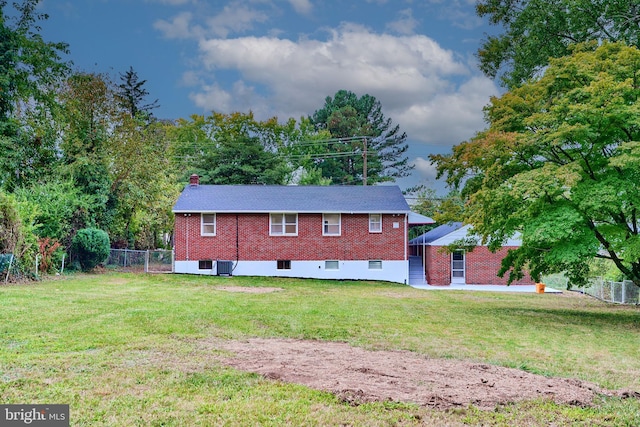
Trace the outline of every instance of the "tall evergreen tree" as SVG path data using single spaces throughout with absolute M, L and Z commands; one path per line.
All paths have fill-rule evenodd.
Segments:
M 148 80 L 140 80 L 136 71 L 131 67 L 124 74 L 120 72 L 120 78 L 121 82 L 118 86 L 118 97 L 119 103 L 123 109 L 129 113 L 133 117 L 135 117 L 142 112 L 148 119 L 152 116 L 152 110 L 159 107 L 158 100 L 145 104 L 145 100 L 149 93 L 144 86 Z
M 373 96 L 366 94 L 360 97 L 350 91 L 340 90 L 334 96 L 325 98 L 325 105 L 311 116 L 310 120 L 318 131 L 326 130 L 330 133 L 332 140 L 325 144 L 323 153 L 316 153 L 320 160 L 317 165 L 322 171 L 324 177 L 331 178 L 334 184 L 360 184 L 364 182 L 365 169 L 364 164 L 366 159 L 366 168 L 367 184 L 394 180 L 408 175 L 412 168 L 404 154 L 408 147 L 406 143 L 407 134 L 400 131 L 399 125 L 393 125 L 391 119 L 384 116 L 381 103 Z

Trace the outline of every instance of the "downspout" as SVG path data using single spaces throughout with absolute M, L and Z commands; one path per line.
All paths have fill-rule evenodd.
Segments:
M 237 213 L 236 214 L 236 262 L 233 268 L 232 269 L 232 273 L 236 268 L 239 262 L 239 217 Z
M 428 283 L 426 269 L 426 244 L 425 240 L 426 240 L 423 236 L 423 241 L 422 246 L 423 252 L 422 256 L 423 260 L 422 260 L 424 276 L 426 282 Z
M 404 259 L 406 263 L 406 267 L 405 284 L 408 285 L 409 279 L 409 272 L 408 251 L 408 214 L 405 214 L 404 223 Z
M 186 261 L 190 261 L 189 250 L 189 235 L 188 224 L 189 220 L 185 218 L 192 216 L 189 214 L 184 214 L 185 220 L 185 225 L 186 251 Z

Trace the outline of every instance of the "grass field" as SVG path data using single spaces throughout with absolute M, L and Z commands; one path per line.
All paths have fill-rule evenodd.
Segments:
M 197 342 L 210 338 L 279 337 L 339 341 L 374 350 L 408 350 L 434 357 L 469 360 L 517 368 L 538 374 L 583 379 L 610 389 L 629 388 L 640 392 L 640 308 L 613 306 L 574 294 L 552 295 L 474 292 L 427 292 L 396 284 L 369 282 L 342 282 L 284 279 L 110 273 L 72 276 L 34 284 L 0 286 L 0 403 L 70 403 L 72 426 L 312 425 L 562 425 L 640 426 L 640 402 L 636 399 L 600 398 L 594 407 L 583 408 L 544 401 L 523 402 L 484 412 L 472 407 L 441 412 L 410 404 L 385 402 L 353 406 L 340 402 L 335 396 L 298 385 L 277 382 L 219 365 L 215 349 L 205 353 Z M 281 287 L 284 291 L 252 294 L 217 290 L 221 286 Z

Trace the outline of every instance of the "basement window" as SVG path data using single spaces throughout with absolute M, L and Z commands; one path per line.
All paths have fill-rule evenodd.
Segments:
M 329 260 L 325 261 L 325 270 L 339 270 L 339 261 L 337 260 Z
M 370 260 L 368 263 L 368 268 L 371 270 L 381 270 L 382 268 L 382 260 Z
M 280 270 L 290 270 L 291 268 L 291 260 L 277 260 L 277 269 Z
M 198 269 L 201 270 L 212 270 L 213 268 L 213 261 L 211 260 L 199 260 Z

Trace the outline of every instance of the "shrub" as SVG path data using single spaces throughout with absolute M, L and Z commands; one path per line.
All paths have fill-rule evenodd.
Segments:
M 105 231 L 94 228 L 86 228 L 78 231 L 72 242 L 72 250 L 83 271 L 90 271 L 98 265 L 106 261 L 110 252 L 110 243 L 108 235 Z
M 59 261 L 60 256 L 55 253 L 59 252 L 61 245 L 57 240 L 46 237 L 38 240 L 39 250 L 39 271 L 42 273 L 47 273 L 51 271 L 54 266 L 54 262 Z

